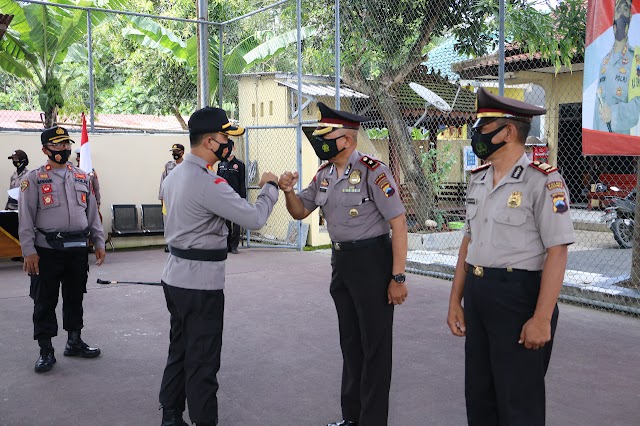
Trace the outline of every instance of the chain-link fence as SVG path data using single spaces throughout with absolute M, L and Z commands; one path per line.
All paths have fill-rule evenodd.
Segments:
M 248 129 L 236 152 L 246 164 L 250 200 L 254 200 L 260 173 L 267 171 L 300 170 L 303 187 L 312 178 L 319 163 L 298 127 L 312 125 L 317 116 L 316 101 L 373 118 L 360 135 L 359 149 L 388 163 L 399 186 L 410 228 L 408 264 L 411 271 L 451 278 L 455 264 L 466 213 L 466 186 L 472 169 L 481 164 L 470 149 L 471 125 L 475 117 L 475 93 L 480 86 L 496 94 L 504 84 L 504 95 L 547 108 L 547 114 L 534 119 L 526 147 L 530 160 L 547 162 L 561 170 L 571 197 L 571 215 L 576 231 L 576 243 L 570 246 L 563 299 L 638 314 L 640 310 L 640 276 L 632 260 L 638 238 L 633 228 L 637 169 L 635 157 L 582 155 L 582 105 L 586 4 L 579 0 L 566 0 L 553 7 L 544 2 L 518 2 L 506 5 L 505 48 L 500 50 L 498 2 L 418 0 L 301 1 L 299 10 L 294 0 L 268 4 L 248 1 L 209 10 L 208 103 L 221 107 Z M 164 10 L 166 17 L 108 14 L 91 9 L 91 25 L 87 25 L 87 10 L 21 3 L 24 18 L 17 12 L 7 34 L 32 30 L 26 15 L 46 12 L 59 28 L 75 25 L 82 30 L 68 47 L 66 57 L 56 65 L 56 79 L 43 91 L 36 76 L 21 75 L 18 64 L 15 72 L 0 71 L 0 126 L 6 129 L 39 129 L 57 93 L 66 101 L 57 111 L 58 121 L 76 123 L 79 111 L 93 110 L 95 131 L 183 132 L 187 117 L 198 105 L 198 53 L 195 5 Z M 290 219 L 281 200 L 267 226 L 258 233 L 248 234 L 251 242 L 297 247 L 296 238 L 317 246 L 329 242 L 323 218 L 316 212 L 302 226 Z M 629 193 L 629 207 L 606 210 Z M 4 37 L 3 48 L 13 39 Z M 300 57 L 296 50 L 300 33 Z

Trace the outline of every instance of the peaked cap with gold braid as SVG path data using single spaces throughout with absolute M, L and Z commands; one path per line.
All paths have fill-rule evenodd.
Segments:
M 75 143 L 70 137 L 68 132 L 64 127 L 55 126 L 44 130 L 41 134 L 41 141 L 42 145 L 51 144 L 56 144 L 66 142 Z
M 318 102 L 317 105 L 319 109 L 318 127 L 313 131 L 312 136 L 321 136 L 329 133 L 337 128 L 359 129 L 361 122 L 370 121 L 369 117 L 358 115 L 343 111 L 333 109 L 321 102 Z
M 548 110 L 521 101 L 492 94 L 483 88 L 479 88 L 477 92 L 476 106 L 477 108 L 477 120 L 474 124 L 473 128 L 479 128 L 499 118 L 504 118 L 527 122 L 531 122 L 533 117 L 545 114 Z

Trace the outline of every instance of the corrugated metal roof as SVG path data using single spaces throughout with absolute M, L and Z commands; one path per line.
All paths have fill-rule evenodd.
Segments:
M 334 85 L 318 83 L 307 83 L 303 82 L 301 86 L 302 93 L 306 95 L 320 97 L 320 96 L 329 97 L 335 97 L 336 92 Z M 340 98 L 368 98 L 369 96 L 351 89 L 341 84 L 340 89 Z M 297 91 L 298 89 L 298 85 L 297 81 L 285 81 L 276 79 L 276 82 L 281 85 L 285 86 Z

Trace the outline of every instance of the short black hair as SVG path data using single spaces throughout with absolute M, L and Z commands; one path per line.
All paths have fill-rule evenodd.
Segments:
M 525 121 L 506 118 L 499 118 L 498 121 L 500 125 L 513 124 L 516 128 L 518 139 L 524 144 L 529 133 L 531 129 L 531 123 Z
M 206 133 L 204 134 L 189 134 L 190 144 L 190 148 L 194 148 L 200 145 L 205 137 L 206 136 L 210 134 Z

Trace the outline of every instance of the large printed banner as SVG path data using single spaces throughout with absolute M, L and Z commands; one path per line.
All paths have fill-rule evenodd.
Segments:
M 640 0 L 589 0 L 588 5 L 583 94 L 583 154 L 588 155 L 640 155 Z

